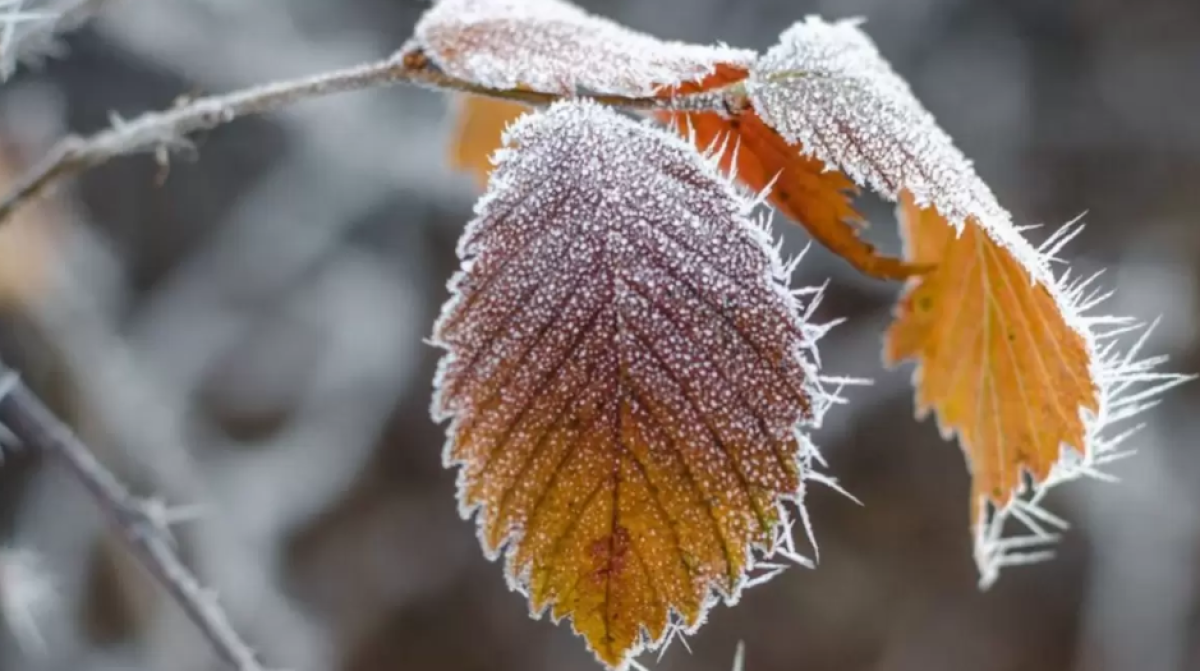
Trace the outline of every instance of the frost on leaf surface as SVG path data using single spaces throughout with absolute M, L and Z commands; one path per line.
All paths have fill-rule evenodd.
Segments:
M 1145 402 L 1182 379 L 1152 371 L 1161 359 L 1135 360 L 1136 351 L 1119 352 L 1109 339 L 1130 329 L 1127 320 L 1086 314 L 1104 296 L 1089 293 L 1090 281 L 1074 282 L 1066 273 L 1056 278 L 1049 264 L 1079 227 L 1066 227 L 1039 250 L 1026 241 L 986 184 L 854 22 L 828 23 L 812 17 L 790 28 L 753 68 L 746 87 L 759 114 L 788 140 L 901 205 L 902 225 L 909 263 L 936 266 L 929 274 L 910 280 L 884 344 L 889 363 L 912 358 L 919 364 L 914 380 L 919 416 L 935 410 L 944 437 L 957 435 L 972 472 L 971 524 L 976 538 L 975 556 L 983 585 L 993 581 L 1003 565 L 1038 559 L 1065 523 L 1040 507 L 1046 491 L 1057 483 L 1083 475 L 1099 475 L 1098 467 L 1117 456 L 1116 446 L 1126 434 L 1109 435 L 1113 425 L 1143 410 Z M 1025 529 L 1015 537 L 1003 537 L 1012 528 Z
M 583 92 L 641 97 L 653 96 L 659 89 L 703 78 L 721 63 L 745 67 L 757 56 L 754 52 L 719 46 L 705 46 L 666 41 L 630 29 L 561 0 L 439 0 L 414 27 L 416 40 L 441 69 L 452 76 L 496 89 L 526 88 L 541 92 L 570 95 Z
M 673 135 L 588 103 L 558 103 L 547 112 L 525 116 L 508 131 L 488 188 L 458 247 L 464 268 L 450 281 L 452 296 L 435 327 L 434 340 L 448 351 L 441 362 L 433 408 L 436 419 L 451 419 L 445 459 L 459 468 L 459 501 L 464 516 L 474 515 L 486 555 L 505 555 L 510 586 L 528 595 L 533 613 L 569 618 L 603 664 L 620 669 L 641 649 L 658 647 L 674 633 L 694 631 L 719 596 L 732 604 L 748 581 L 782 568 L 766 561 L 772 555 L 796 558 L 787 511 L 800 506 L 813 452 L 799 428 L 816 422 L 831 400 L 816 378 L 814 342 L 822 329 L 807 323 L 763 224 L 748 217 L 751 206 L 705 157 Z
M 961 229 L 967 217 L 976 217 L 987 227 L 1003 227 L 1010 219 L 987 186 L 976 176 L 974 169 L 932 117 L 914 97 L 907 83 L 894 72 L 855 21 L 827 22 L 812 16 L 783 32 L 780 42 L 756 62 L 746 86 L 756 109 L 764 120 L 791 142 L 801 145 L 807 153 L 848 174 L 856 183 L 867 186 L 896 201 L 902 189 L 911 192 L 920 206 L 933 205 L 955 227 Z

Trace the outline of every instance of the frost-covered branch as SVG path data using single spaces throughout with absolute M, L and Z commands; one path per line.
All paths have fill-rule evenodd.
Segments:
M 40 450 L 63 463 L 120 531 L 129 548 L 140 561 L 167 590 L 210 642 L 218 656 L 232 668 L 242 671 L 263 671 L 255 654 L 235 630 L 211 591 L 205 589 L 178 556 L 168 527 L 181 517 L 158 502 L 141 499 L 133 495 L 51 411 L 24 385 L 17 373 L 0 364 L 0 423 L 14 434 L 24 445 Z
M 494 89 L 450 76 L 438 69 L 419 49 L 407 48 L 385 60 L 307 77 L 257 86 L 231 93 L 185 101 L 170 110 L 147 113 L 133 120 L 114 119 L 112 127 L 87 137 L 69 137 L 60 142 L 48 155 L 18 181 L 0 201 L 0 225 L 19 208 L 46 193 L 60 181 L 120 156 L 153 151 L 160 162 L 165 162 L 171 150 L 187 146 L 188 134 L 212 129 L 242 117 L 267 113 L 295 103 L 339 93 L 405 83 L 446 91 L 474 94 L 540 106 L 548 105 L 564 96 L 518 88 Z M 720 110 L 739 109 L 744 95 L 739 86 L 715 91 L 667 98 L 653 96 L 577 95 L 607 106 L 633 110 L 665 109 Z

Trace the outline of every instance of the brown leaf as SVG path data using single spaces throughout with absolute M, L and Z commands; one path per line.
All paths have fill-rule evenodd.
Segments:
M 459 499 L 464 515 L 475 514 L 487 556 L 505 554 L 510 585 L 528 594 L 533 612 L 568 618 L 604 664 L 621 669 L 640 649 L 659 647 L 674 630 L 693 631 L 720 594 L 733 603 L 761 557 L 786 550 L 790 537 L 784 500 L 800 505 L 810 457 L 799 428 L 827 405 L 814 374 L 813 328 L 803 321 L 767 235 L 745 215 L 749 204 L 693 149 L 674 136 L 590 104 L 561 102 L 543 114 L 526 116 L 511 129 L 489 190 L 458 248 L 465 267 L 451 282 L 454 295 L 435 328 L 435 341 L 449 351 L 441 363 L 434 406 L 435 418 L 452 418 L 445 461 L 459 467 Z
M 480 96 L 460 95 L 455 97 L 451 146 L 449 154 L 450 166 L 454 169 L 467 172 L 474 176 L 481 188 L 486 187 L 492 168 L 492 154 L 501 147 L 504 129 L 530 110 L 527 106 L 517 103 Z

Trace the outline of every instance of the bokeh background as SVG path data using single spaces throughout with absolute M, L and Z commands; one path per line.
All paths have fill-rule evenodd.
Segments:
M 205 133 L 163 173 L 150 157 L 125 158 L 90 172 L 0 234 L 0 352 L 140 492 L 205 507 L 203 520 L 180 531 L 181 548 L 271 666 L 302 671 L 573 671 L 599 668 L 567 628 L 532 619 L 455 511 L 453 474 L 441 468 L 442 431 L 427 415 L 436 351 L 424 343 L 455 265 L 453 249 L 477 194 L 473 181 L 446 168 L 447 100 L 433 92 L 397 88 L 339 96 Z M 932 422 L 914 422 L 909 368 L 885 372 L 879 362 L 881 335 L 900 287 L 863 278 L 817 247 L 798 272 L 803 283 L 831 282 L 822 318 L 849 317 L 823 344 L 828 371 L 875 378 L 875 386 L 851 390 L 817 435 L 835 475 L 866 507 L 819 487 L 808 498 L 823 558 L 818 570 L 795 569 L 714 613 L 687 650 L 676 643 L 653 668 L 692 671 L 729 670 L 738 641 L 745 641 L 747 671 L 1200 670 L 1200 417 L 1196 384 L 1177 391 L 1145 419 L 1137 457 L 1115 466 L 1121 485 L 1073 483 L 1052 498 L 1051 508 L 1075 522 L 1053 562 L 1007 571 L 989 592 L 977 590 L 967 519 L 968 474 L 958 446 L 941 441 Z M 1200 371 L 1200 187 L 1200 2 L 1180 0 L 588 0 L 587 8 L 661 36 L 766 49 L 789 23 L 808 14 L 867 17 L 867 30 L 1022 222 L 1048 224 L 1034 239 L 1086 211 L 1087 230 L 1066 252 L 1083 273 L 1109 268 L 1104 280 L 1119 291 L 1106 310 L 1162 321 L 1149 346 L 1172 356 L 1175 370 Z M 402 44 L 426 4 L 415 0 L 112 0 L 82 29 L 65 36 L 53 57 L 0 86 L 0 187 L 67 131 L 88 132 L 190 94 L 218 92 L 383 57 Z M 73 482 L 34 455 L 15 453 L 0 467 L 0 531 L 6 544 L 38 551 L 59 595 L 43 624 L 43 652 L 0 640 L 0 670 L 200 670 L 220 668 L 192 626 L 127 556 Z M 897 252 L 893 212 L 864 198 L 875 241 Z M 779 218 L 790 252 L 802 248 L 806 234 Z

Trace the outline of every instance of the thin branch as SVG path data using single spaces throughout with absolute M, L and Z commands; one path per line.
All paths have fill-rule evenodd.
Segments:
M 419 49 L 405 48 L 389 59 L 308 77 L 258 86 L 227 94 L 201 98 L 186 102 L 168 111 L 151 112 L 129 121 L 115 119 L 112 127 L 88 137 L 69 137 L 62 141 L 0 200 L 0 224 L 9 219 L 17 209 L 46 193 L 59 182 L 119 156 L 151 151 L 163 162 L 170 150 L 187 145 L 186 136 L 199 131 L 209 130 L 245 116 L 262 114 L 299 102 L 343 92 L 375 88 L 397 83 L 406 83 L 444 91 L 459 92 L 542 106 L 560 99 L 561 95 L 518 89 L 493 89 L 449 76 L 437 69 Z M 675 97 L 632 97 L 612 95 L 576 95 L 604 105 L 631 110 L 666 109 L 696 111 L 708 110 L 724 112 L 741 108 L 744 93 L 736 86 L 727 89 Z
M 177 517 L 164 509 L 161 503 L 141 499 L 133 495 L 51 411 L 24 384 L 17 373 L 0 364 L 0 424 L 6 427 L 25 445 L 42 451 L 63 463 L 120 531 L 130 550 L 171 595 L 206 637 L 220 658 L 236 671 L 264 671 L 253 651 L 235 630 L 211 591 L 205 589 L 178 557 L 168 527 Z

